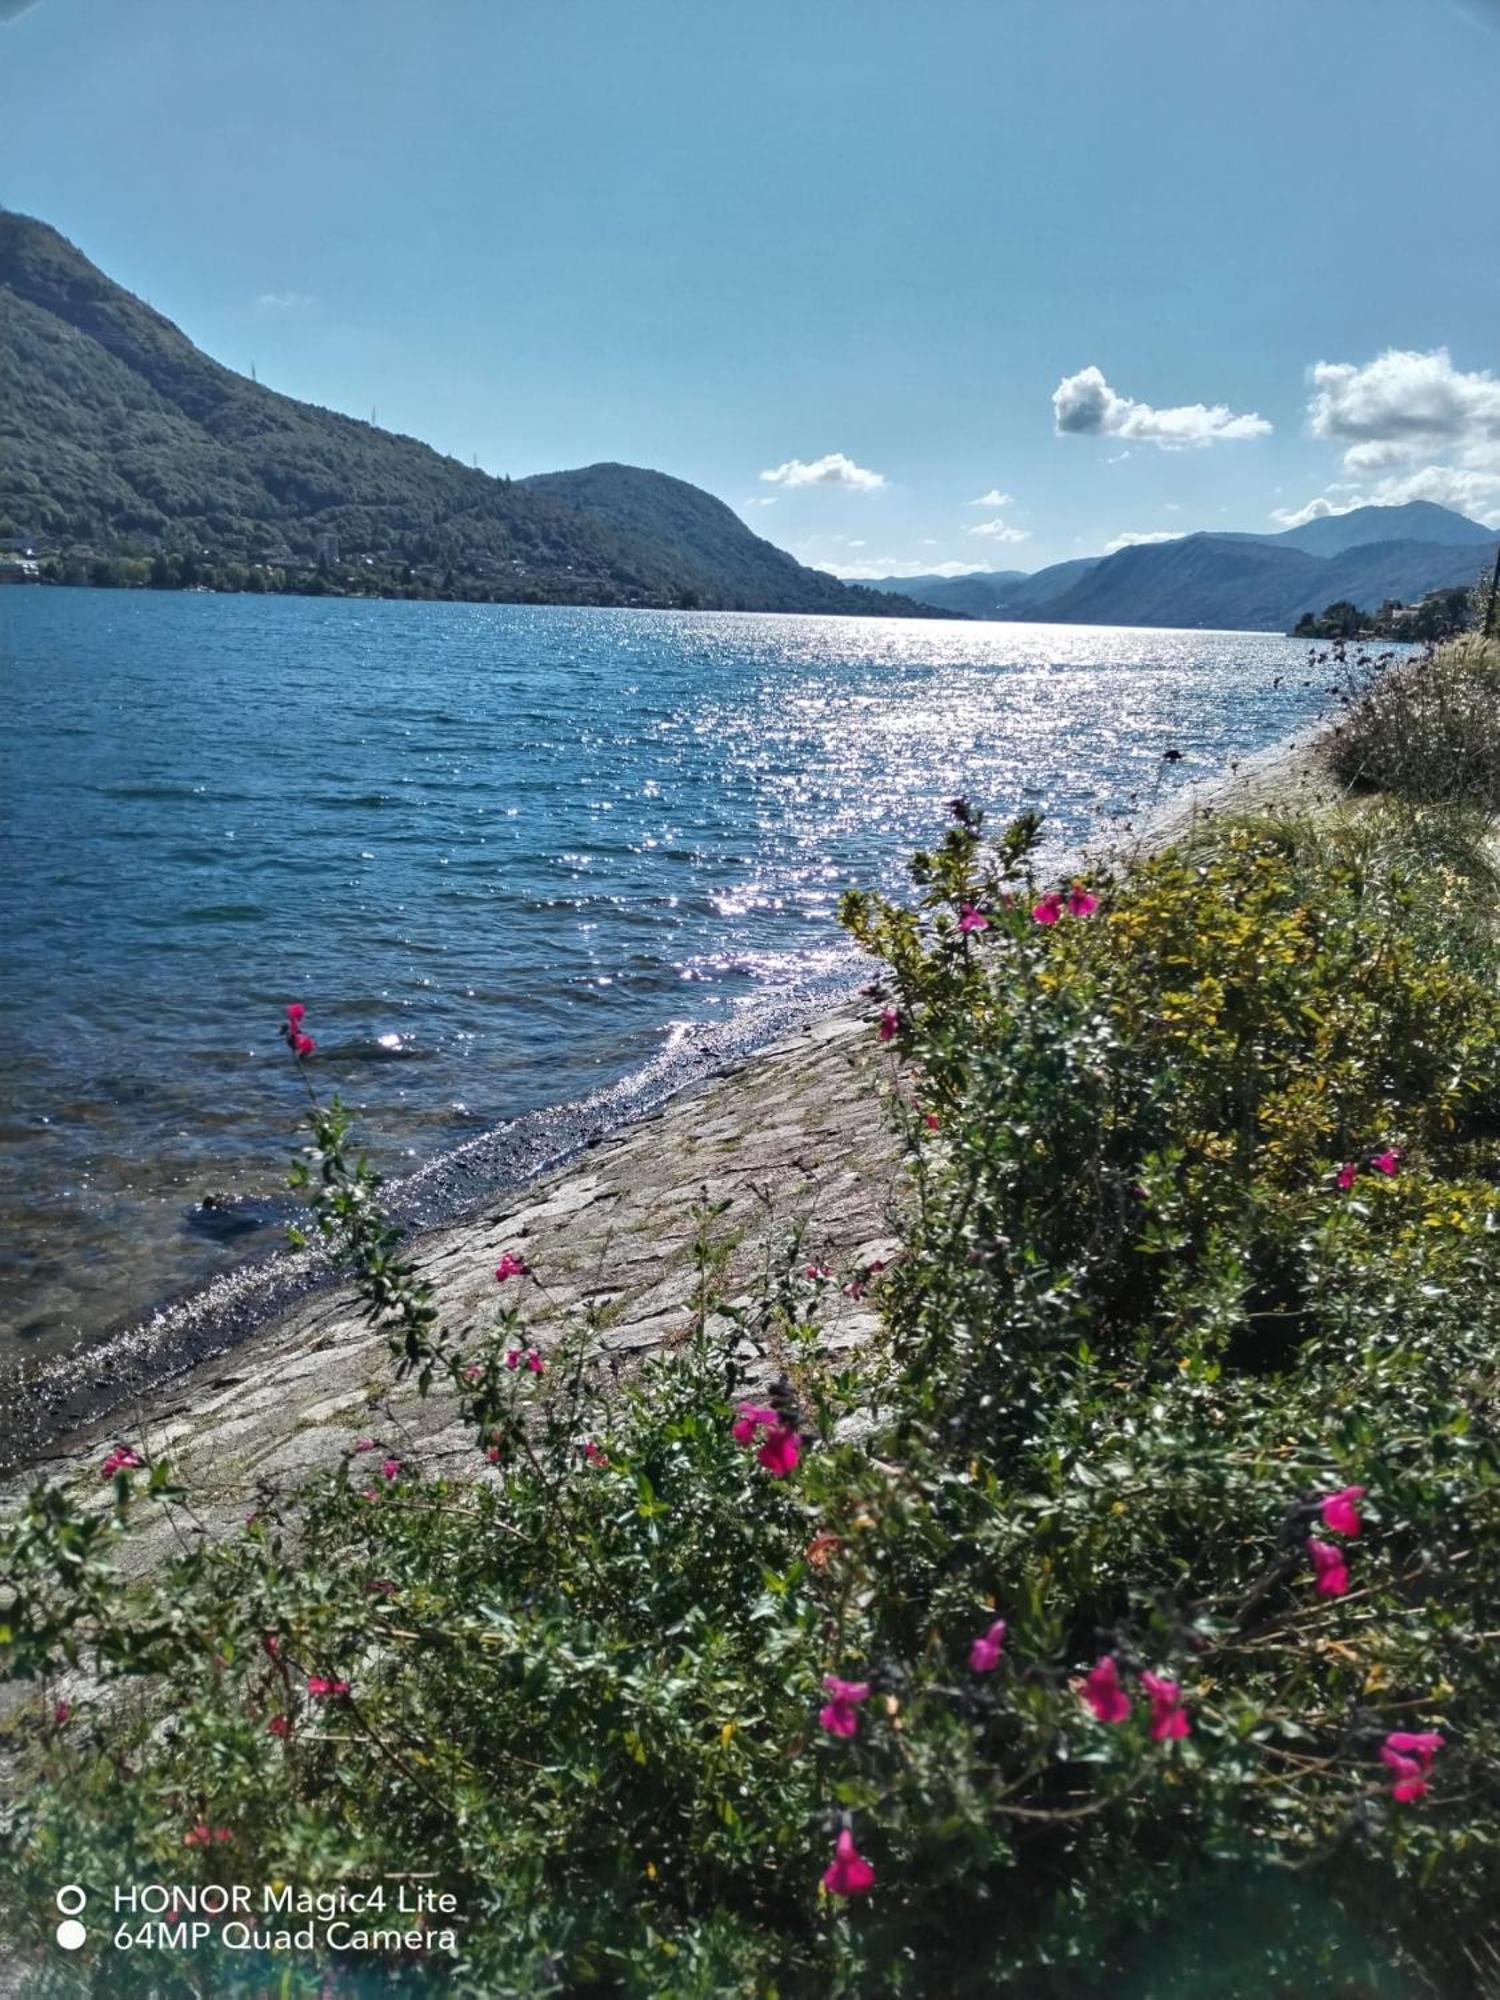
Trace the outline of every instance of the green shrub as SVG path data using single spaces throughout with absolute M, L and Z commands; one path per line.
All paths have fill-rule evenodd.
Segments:
M 987 847 L 978 815 L 962 805 L 940 850 L 916 859 L 913 907 L 851 897 L 845 918 L 890 982 L 880 1026 L 911 1175 L 902 1255 L 889 1271 L 838 1274 L 880 1306 L 884 1334 L 852 1364 L 819 1353 L 828 1286 L 794 1252 L 752 1310 L 723 1305 L 712 1210 L 699 1212 L 697 1296 L 669 1350 L 619 1384 L 587 1327 L 528 1367 L 527 1273 L 506 1276 L 495 1328 L 445 1333 L 386 1225 L 337 1107 L 313 1113 L 313 1219 L 343 1251 L 405 1370 L 454 1384 L 473 1430 L 473 1467 L 441 1474 L 376 1440 L 299 1508 L 127 1583 L 114 1544 L 140 1506 L 184 1507 L 165 1467 L 115 1467 L 113 1515 L 40 1488 L 5 1546 L 9 1671 L 40 1686 L 10 1813 L 3 1898 L 16 1944 L 45 1944 L 57 1882 L 290 1880 L 321 1891 L 422 1871 L 458 1901 L 459 1959 L 233 1953 L 174 1960 L 97 1940 L 49 1979 L 95 1993 L 454 1991 L 460 1994 L 1173 1996 L 1474 1994 L 1500 1874 L 1500 1716 L 1495 1699 L 1500 1281 L 1500 969 L 1471 830 L 1434 814 L 1368 812 L 1349 822 L 1232 825 L 1106 881 L 1043 893 L 1030 878 L 1033 820 Z M 73 1661 L 113 1684 L 54 1719 L 55 1676 Z M 749 1341 L 781 1380 L 767 1398 L 735 1359 Z
M 1350 674 L 1344 693 L 1344 715 L 1329 737 L 1329 761 L 1337 777 L 1352 789 L 1381 791 L 1426 803 L 1462 802 L 1500 813 L 1500 647 L 1472 635 L 1416 658 L 1385 657 Z

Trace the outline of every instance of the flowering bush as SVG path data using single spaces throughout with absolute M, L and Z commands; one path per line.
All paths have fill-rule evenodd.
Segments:
M 616 1383 L 589 1328 L 548 1347 L 527 1327 L 534 1274 L 507 1255 L 491 1328 L 445 1330 L 387 1223 L 338 1105 L 317 1109 L 301 1183 L 408 1375 L 452 1387 L 475 1440 L 471 1468 L 440 1473 L 372 1438 L 298 1507 L 129 1582 L 117 1546 L 137 1508 L 184 1506 L 167 1468 L 112 1452 L 108 1514 L 43 1486 L 6 1538 L 8 1671 L 38 1686 L 6 1843 L 4 1903 L 16 1944 L 45 1943 L 58 1881 L 290 1879 L 313 1889 L 432 1872 L 460 1909 L 458 1961 L 390 1958 L 391 1988 L 489 1994 L 1089 1996 L 1475 1993 L 1500 1876 L 1500 1718 L 1492 1651 L 1500 1566 L 1496 1345 L 1500 1272 L 1500 964 L 1461 845 L 1411 817 L 1219 828 L 1207 845 L 1052 889 L 1031 879 L 1036 822 L 1021 819 L 993 846 L 962 803 L 940 849 L 917 858 L 911 907 L 852 897 L 845 920 L 884 970 L 876 1024 L 911 1170 L 901 1258 L 878 1272 L 787 1271 L 751 1309 L 720 1301 L 714 1209 L 699 1211 L 697 1296 L 672 1349 Z M 88 1945 L 68 1976 L 98 1993 L 368 1992 L 371 1965 L 226 1954 L 211 1969 Z M 819 1312 L 840 1285 L 878 1303 L 888 1336 L 855 1365 L 820 1354 Z M 76 1663 L 97 1685 L 58 1707 L 53 1682 Z M 785 1364 L 747 1378 L 736 1359 L 747 1341 Z

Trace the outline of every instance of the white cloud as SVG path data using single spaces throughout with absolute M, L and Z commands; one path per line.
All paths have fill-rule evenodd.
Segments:
M 1485 370 L 1466 371 L 1455 368 L 1447 348 L 1424 352 L 1391 349 L 1366 364 L 1318 362 L 1310 371 L 1309 428 L 1314 438 L 1343 445 L 1342 470 L 1347 476 L 1301 507 L 1276 509 L 1271 518 L 1284 528 L 1365 505 L 1394 505 L 1422 499 L 1452 508 L 1492 525 L 1500 523 L 1500 380 Z
M 308 308 L 316 303 L 316 296 L 296 291 L 266 292 L 259 294 L 255 302 L 258 308 L 268 311 L 293 311 Z
M 1366 365 L 1320 362 L 1311 369 L 1310 429 L 1315 437 L 1358 445 L 1409 445 L 1423 452 L 1438 442 L 1472 445 L 1484 442 L 1500 444 L 1500 381 L 1486 371 L 1455 370 L 1446 347 L 1427 352 L 1389 350 Z
M 991 488 L 988 492 L 966 504 L 976 507 L 988 507 L 997 508 L 1013 504 L 1013 496 L 1000 491 L 996 488 Z
M 748 498 L 741 503 L 743 508 L 770 508 L 776 505 L 776 496 L 753 496 Z
M 1098 367 L 1092 365 L 1061 381 L 1052 396 L 1056 431 L 1061 435 L 1110 436 L 1154 444 L 1163 449 L 1178 449 L 1267 436 L 1274 426 L 1256 414 L 1235 415 L 1226 405 L 1209 406 L 1199 403 L 1160 409 L 1113 391 Z
M 997 517 L 974 525 L 964 530 L 967 535 L 1003 543 L 1018 543 L 1030 538 L 1030 532 L 1006 523 L 1002 518 Z
M 820 485 L 867 491 L 884 487 L 888 483 L 884 475 L 860 466 L 844 454 L 835 452 L 810 462 L 793 459 L 759 474 L 761 481 L 793 488 Z
M 987 567 L 983 564 L 954 561 L 938 562 L 887 557 L 862 560 L 853 564 L 843 564 L 830 561 L 817 562 L 813 566 L 846 581 L 860 581 L 874 578 L 928 576 L 955 577 L 982 571 Z
M 1104 545 L 1104 555 L 1110 555 L 1127 547 L 1170 542 L 1184 538 L 1184 531 L 1172 530 L 1159 531 L 1123 532 Z

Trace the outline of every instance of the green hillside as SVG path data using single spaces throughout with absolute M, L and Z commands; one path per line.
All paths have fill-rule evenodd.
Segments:
M 519 600 L 915 615 L 918 607 L 875 591 L 849 590 L 753 535 L 723 504 L 675 479 L 622 467 L 515 482 L 468 467 L 411 438 L 282 395 L 215 362 L 158 312 L 111 281 L 55 230 L 33 219 L 0 210 L 0 536 L 26 539 L 57 556 L 50 571 L 78 581 L 237 582 L 260 588 L 364 589 Z

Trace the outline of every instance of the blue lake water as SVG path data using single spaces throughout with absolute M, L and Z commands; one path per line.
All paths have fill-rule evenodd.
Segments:
M 288 999 L 306 1003 L 320 1081 L 352 1099 L 383 1163 L 395 1173 L 543 1106 L 670 1074 L 674 1051 L 738 1039 L 853 976 L 834 907 L 849 884 L 899 885 L 903 858 L 941 827 L 944 801 L 962 791 L 997 814 L 1042 805 L 1059 851 L 1183 781 L 1287 733 L 1318 707 L 1304 644 L 1265 635 L 722 614 L 677 614 L 12 588 L 0 592 L 0 819 L 5 975 L 0 998 L 0 1338 L 10 1356 L 52 1354 L 274 1240 L 278 1224 L 225 1241 L 205 1232 L 200 1197 L 275 1196 L 302 1104 L 276 1029 Z

